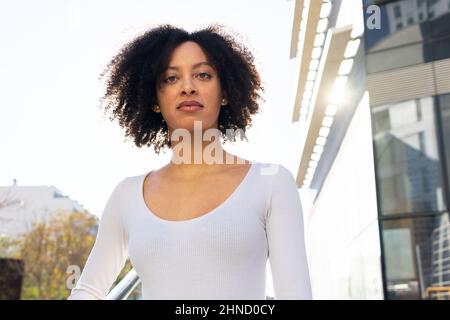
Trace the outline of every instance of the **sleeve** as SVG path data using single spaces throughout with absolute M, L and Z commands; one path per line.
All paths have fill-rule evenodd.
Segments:
M 301 203 L 297 187 L 295 180 L 290 171 L 280 164 L 273 181 L 271 197 L 269 201 L 266 225 L 266 233 L 268 242 L 269 258 L 272 276 L 275 299 L 290 300 L 307 300 L 312 299 L 312 295 L 305 243 L 303 215 Z
M 106 298 L 110 288 L 123 268 L 128 256 L 128 238 L 125 232 L 121 210 L 121 197 L 123 197 L 122 189 L 124 180 L 122 180 L 115 188 L 105 206 L 101 217 L 95 242 L 86 262 L 85 266 L 77 283 L 72 290 L 68 300 L 102 300 Z

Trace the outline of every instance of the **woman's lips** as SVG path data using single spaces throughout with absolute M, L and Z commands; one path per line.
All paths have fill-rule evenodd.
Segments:
M 179 106 L 178 110 L 186 112 L 195 112 L 200 110 L 204 108 L 203 107 L 196 105 L 184 105 L 180 107 Z

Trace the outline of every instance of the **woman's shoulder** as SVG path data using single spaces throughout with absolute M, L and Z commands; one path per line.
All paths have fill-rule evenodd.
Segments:
M 283 164 L 270 162 L 253 162 L 256 166 L 257 171 L 260 176 L 266 176 L 273 179 L 278 178 L 286 179 L 287 178 L 293 178 L 293 175 L 289 169 L 285 166 Z
M 146 176 L 153 171 L 155 170 L 153 168 L 152 170 L 148 170 L 143 173 L 141 173 L 134 175 L 125 176 L 118 180 L 118 182 L 116 185 L 115 189 L 119 190 L 122 192 L 124 192 L 128 190 L 136 188 L 140 184 L 141 184 Z

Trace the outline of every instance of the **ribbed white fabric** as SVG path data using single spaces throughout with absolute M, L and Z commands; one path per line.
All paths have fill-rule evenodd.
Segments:
M 311 299 L 312 295 L 305 246 L 302 208 L 294 177 L 283 165 L 253 162 L 244 179 L 232 194 L 221 205 L 204 215 L 190 220 L 170 221 L 160 218 L 151 212 L 144 202 L 143 193 L 143 181 L 148 174 L 125 178 L 116 186 L 103 211 L 96 240 L 76 287 L 72 289 L 69 299 L 104 299 L 123 267 L 128 256 L 142 282 L 142 299 L 187 300 L 220 299 L 253 300 L 266 299 L 266 264 L 269 258 L 272 275 L 275 299 Z

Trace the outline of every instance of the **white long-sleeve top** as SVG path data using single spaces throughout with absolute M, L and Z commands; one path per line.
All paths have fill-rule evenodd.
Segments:
M 283 165 L 253 162 L 245 177 L 232 194 L 220 205 L 206 214 L 189 220 L 175 221 L 165 220 L 152 213 L 145 203 L 143 195 L 143 182 L 148 173 L 123 179 L 115 188 L 107 202 L 100 220 L 96 241 L 77 284 L 72 290 L 69 299 L 104 299 L 129 257 L 131 262 L 142 282 L 142 298 L 163 300 L 196 299 L 253 300 L 266 299 L 266 264 L 269 259 L 271 269 L 275 299 L 312 299 L 304 236 L 303 214 L 299 195 L 294 177 Z

